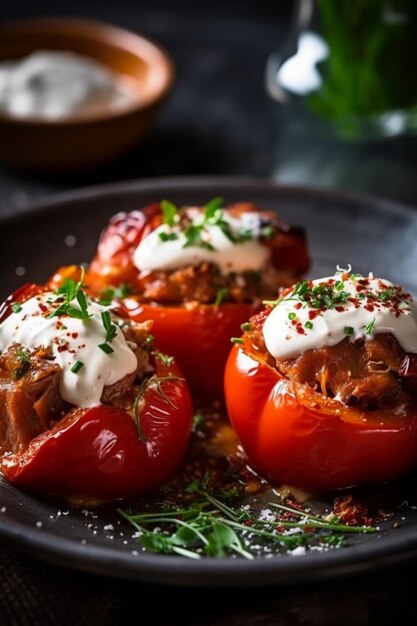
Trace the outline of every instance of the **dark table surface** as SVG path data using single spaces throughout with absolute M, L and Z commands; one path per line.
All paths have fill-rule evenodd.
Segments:
M 175 59 L 178 69 L 177 84 L 152 133 L 132 154 L 102 170 L 71 177 L 41 178 L 0 167 L 0 216 L 25 211 L 30 203 L 52 193 L 103 182 L 151 177 L 203 174 L 225 174 L 274 178 L 279 181 L 336 186 L 386 196 L 417 206 L 417 187 L 414 181 L 417 152 L 414 139 L 403 139 L 376 146 L 344 146 L 331 159 L 321 145 L 295 144 L 286 134 L 274 103 L 267 96 L 264 85 L 265 64 L 270 52 L 280 46 L 288 29 L 291 2 L 277 3 L 273 11 L 264 2 L 233 4 L 216 2 L 202 12 L 190 3 L 101 2 L 95 9 L 85 3 L 72 2 L 71 7 L 55 6 L 51 1 L 34 3 L 17 0 L 0 8 L 0 19 L 55 13 L 92 17 L 129 27 L 150 35 L 165 45 Z M 164 588 L 100 577 L 64 569 L 19 553 L 2 542 L 0 546 L 0 624 L 122 624 L 131 620 L 162 625 L 198 625 L 261 626 L 266 625 L 415 624 L 413 562 L 370 575 L 305 587 L 240 590 L 212 589 L 208 590 Z M 160 601 L 151 600 L 153 590 L 159 594 Z

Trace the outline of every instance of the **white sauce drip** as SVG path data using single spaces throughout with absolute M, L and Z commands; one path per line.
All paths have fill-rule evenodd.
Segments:
M 266 347 L 270 354 L 278 359 L 288 359 L 293 358 L 307 351 L 337 344 L 348 336 L 353 340 L 360 338 L 367 340 L 371 339 L 375 333 L 392 333 L 406 352 L 417 353 L 417 301 L 404 291 L 405 299 L 395 307 L 392 302 L 358 297 L 361 279 L 367 281 L 366 290 L 375 296 L 395 286 L 385 279 L 375 279 L 371 273 L 368 278 L 353 275 L 346 278 L 341 273 L 334 276 L 311 281 L 312 286 L 343 280 L 343 288 L 353 300 L 336 306 L 344 310 L 333 308 L 320 311 L 318 316 L 310 319 L 309 312 L 318 310 L 296 298 L 288 299 L 291 293 L 275 306 L 267 318 L 263 327 L 263 333 Z M 296 329 L 302 329 L 303 335 Z M 298 309 L 300 301 L 302 306 Z M 368 309 L 373 305 L 373 310 Z
M 213 250 L 198 246 L 183 247 L 187 241 L 186 236 L 179 226 L 175 225 L 170 229 L 164 224 L 159 226 L 140 242 L 133 255 L 133 262 L 140 271 L 174 270 L 189 265 L 198 265 L 203 262 L 208 262 L 217 265 L 224 274 L 235 272 L 239 273 L 249 270 L 259 271 L 266 266 L 270 258 L 269 248 L 258 240 L 261 234 L 261 221 L 257 212 L 247 212 L 238 217 L 232 216 L 228 211 L 223 209 L 223 218 L 230 226 L 233 233 L 237 235 L 243 231 L 250 231 L 252 238 L 241 243 L 234 243 L 225 235 L 219 226 L 206 224 L 203 233 L 204 240 L 212 246 Z M 186 211 L 188 216 L 194 225 L 201 225 L 204 219 L 201 210 L 190 208 Z M 159 234 L 172 232 L 179 238 L 163 242 Z
M 24 303 L 20 312 L 11 314 L 0 326 L 0 350 L 4 351 L 15 341 L 30 350 L 40 346 L 51 348 L 55 361 L 62 369 L 62 375 L 60 383 L 60 394 L 64 400 L 76 406 L 88 407 L 99 404 L 104 387 L 113 384 L 137 368 L 137 357 L 128 345 L 122 331 L 117 326 L 117 333 L 111 344 L 114 352 L 108 355 L 97 346 L 104 343 L 106 334 L 101 317 L 101 311 L 111 311 L 107 308 L 89 300 L 88 310 L 93 316 L 86 321 L 64 315 L 48 319 L 47 315 L 57 307 L 51 307 L 47 300 L 56 300 L 56 295 L 51 292 L 33 297 Z M 85 364 L 77 373 L 71 372 L 71 368 L 77 360 Z M 72 301 L 71 306 L 79 308 L 78 302 Z M 40 307 L 48 306 L 48 311 L 42 312 Z M 112 322 L 118 321 L 116 317 L 112 316 Z M 66 349 L 59 351 L 64 344 Z
M 0 63 L 0 112 L 19 118 L 35 116 L 51 120 L 57 120 L 76 114 L 84 114 L 101 109 L 123 105 L 133 99 L 133 91 L 114 73 L 92 59 L 71 52 L 38 51 L 20 60 L 4 61 Z

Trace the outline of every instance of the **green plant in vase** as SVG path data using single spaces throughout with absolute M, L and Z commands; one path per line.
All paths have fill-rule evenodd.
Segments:
M 333 123 L 342 136 L 355 138 L 365 132 L 382 136 L 393 135 L 417 126 L 417 1 L 411 0 L 316 0 L 316 5 L 319 31 L 328 48 L 327 57 L 317 65 L 322 79 L 319 89 L 307 95 L 308 106 L 321 117 Z

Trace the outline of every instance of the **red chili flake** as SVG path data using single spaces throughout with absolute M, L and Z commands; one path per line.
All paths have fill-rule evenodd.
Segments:
M 284 527 L 281 523 L 280 525 L 276 526 L 275 530 L 279 533 L 282 534 L 285 530 L 285 525 Z
M 365 506 L 354 500 L 352 495 L 346 495 L 348 496 L 339 497 L 334 500 L 332 513 L 337 517 L 345 524 L 355 526 L 367 525 L 372 525 L 373 521 L 369 514 L 368 510 Z
M 304 329 L 301 324 L 302 323 L 298 323 L 296 327 L 296 330 L 298 334 L 305 335 L 306 333 Z
M 302 303 L 300 302 L 296 303 L 296 305 L 295 303 L 294 308 L 298 310 L 299 309 L 302 307 Z
M 59 345 L 57 349 L 59 353 L 64 352 L 69 350 L 69 345 L 70 344 L 66 343 L 62 345 Z
M 340 306 L 336 306 L 335 309 L 338 312 L 342 312 L 346 309 L 344 307 Z
M 79 333 L 77 332 L 73 332 L 71 336 L 72 336 L 73 340 L 74 339 L 78 338 Z
M 363 307 L 370 312 L 373 312 L 375 308 L 373 304 L 367 303 L 369 304 L 367 304 Z
M 316 317 L 320 315 L 320 310 L 316 309 L 311 309 L 313 310 L 309 310 L 308 315 L 309 319 L 312 320 L 316 318 Z
M 49 312 L 49 308 L 44 304 L 43 303 L 39 303 L 39 309 L 44 313 Z
M 310 533 L 315 532 L 316 529 L 313 527 L 307 526 L 303 526 L 303 532 L 306 533 Z

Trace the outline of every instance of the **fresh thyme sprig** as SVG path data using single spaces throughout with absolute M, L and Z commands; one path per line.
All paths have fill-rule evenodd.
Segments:
M 147 443 L 147 438 L 143 431 L 141 424 L 141 412 L 144 396 L 147 390 L 151 388 L 172 408 L 176 409 L 178 408 L 167 394 L 163 388 L 163 383 L 169 381 L 176 382 L 183 381 L 183 378 L 175 375 L 169 374 L 165 376 L 158 376 L 154 375 L 148 378 L 144 378 L 139 386 L 133 405 L 133 417 L 138 439 L 143 443 Z

